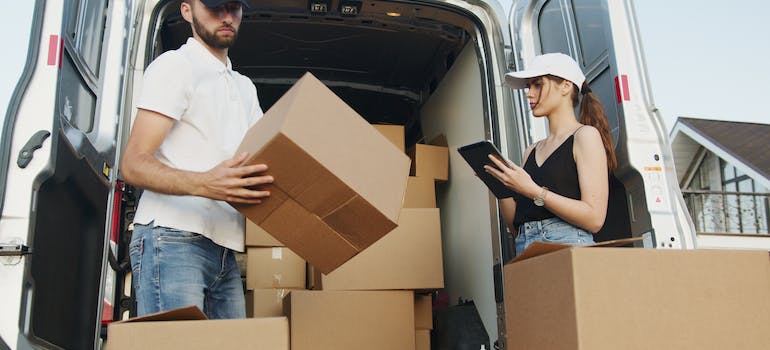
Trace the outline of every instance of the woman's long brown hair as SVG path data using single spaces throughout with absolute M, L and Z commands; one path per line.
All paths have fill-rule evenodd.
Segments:
M 582 89 L 584 91 L 589 91 L 583 95 L 582 100 L 578 98 L 581 95 L 580 90 L 574 83 L 572 94 L 573 106 L 577 106 L 580 102 L 579 119 L 580 124 L 590 125 L 596 128 L 600 133 L 606 156 L 608 169 L 611 171 L 617 167 L 617 162 L 613 145 L 613 141 L 610 132 L 608 121 L 603 107 L 597 97 L 589 89 L 588 83 L 584 82 Z M 566 79 L 551 75 L 547 75 L 548 78 L 560 83 Z

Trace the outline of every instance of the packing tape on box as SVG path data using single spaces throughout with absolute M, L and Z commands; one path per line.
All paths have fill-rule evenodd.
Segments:
M 277 293 L 276 294 L 276 299 L 275 301 L 277 305 L 282 305 L 282 300 L 285 296 L 287 294 L 287 290 L 285 289 L 279 289 Z

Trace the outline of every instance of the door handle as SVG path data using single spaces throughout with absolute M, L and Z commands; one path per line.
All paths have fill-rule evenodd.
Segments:
M 19 153 L 17 161 L 17 165 L 21 168 L 25 168 L 32 160 L 34 151 L 42 147 L 43 141 L 50 136 L 50 132 L 45 130 L 40 130 L 31 136 Z

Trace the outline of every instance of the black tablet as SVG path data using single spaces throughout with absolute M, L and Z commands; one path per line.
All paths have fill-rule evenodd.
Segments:
M 497 166 L 487 156 L 491 154 L 501 160 L 505 163 L 505 159 L 501 155 L 498 149 L 490 141 L 482 141 L 457 148 L 458 151 L 477 175 L 498 199 L 512 197 L 515 192 L 507 187 L 495 177 L 484 170 L 484 165 Z

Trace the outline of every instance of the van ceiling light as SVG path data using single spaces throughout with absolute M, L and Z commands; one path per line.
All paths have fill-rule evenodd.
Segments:
M 392 17 L 400 17 L 401 15 L 401 13 L 397 12 L 386 12 L 386 15 Z
M 331 0 L 310 0 L 309 3 L 308 7 L 311 13 L 314 14 L 319 14 L 324 15 L 328 13 L 329 12 L 330 4 Z
M 341 15 L 346 16 L 354 16 L 358 15 L 361 11 L 362 3 L 361 1 L 351 1 L 342 0 L 340 3 L 339 11 Z

